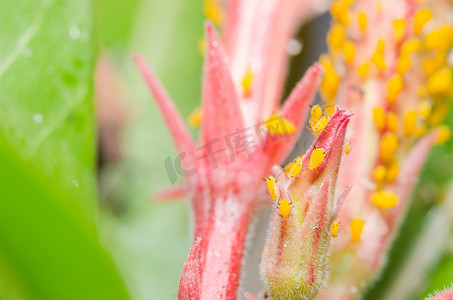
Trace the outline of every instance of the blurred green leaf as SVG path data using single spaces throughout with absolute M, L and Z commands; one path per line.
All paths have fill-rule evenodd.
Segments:
M 94 50 L 91 35 L 92 9 L 90 1 L 50 0 L 41 1 L 25 0 L 5 0 L 0 3 L 0 19 L 3 23 L 0 27 L 0 129 L 8 140 L 19 150 L 22 158 L 31 161 L 77 199 L 93 217 L 95 209 L 94 150 L 94 125 L 92 95 L 92 81 Z
M 125 286 L 109 257 L 99 244 L 96 229 L 87 215 L 85 210 L 71 195 L 64 191 L 50 178 L 42 174 L 40 170 L 21 160 L 17 152 L 0 136 L 0 190 L 2 194 L 0 198 L 0 273 L 3 283 L 8 284 L 8 291 L 14 288 L 14 292 L 1 295 L 6 299 L 17 291 L 22 299 L 43 299 L 50 300 L 91 299 L 95 300 L 104 299 L 129 299 Z
M 156 72 L 184 118 L 200 103 L 202 56 L 198 50 L 198 41 L 203 35 L 202 1 L 192 1 L 176 0 L 171 1 L 143 0 L 137 10 L 129 54 L 123 57 L 116 56 L 127 93 L 128 123 L 125 127 L 123 145 L 123 161 L 117 165 L 109 166 L 103 170 L 103 200 L 108 204 L 114 203 L 113 214 L 105 209 L 102 219 L 118 264 L 130 275 L 128 283 L 136 293 L 136 299 L 176 299 L 179 277 L 187 254 L 190 248 L 189 215 L 186 202 L 153 203 L 152 192 L 170 185 L 164 165 L 165 157 L 176 157 L 172 141 L 160 114 L 146 86 L 130 56 L 134 50 L 144 56 Z

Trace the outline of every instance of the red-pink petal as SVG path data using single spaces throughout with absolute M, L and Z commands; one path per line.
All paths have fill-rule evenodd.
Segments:
M 198 257 L 199 253 L 201 237 L 196 238 L 187 258 L 183 268 L 179 284 L 178 293 L 178 300 L 196 300 L 200 299 L 200 292 L 201 294 L 200 283 L 201 279 L 200 278 L 199 261 Z

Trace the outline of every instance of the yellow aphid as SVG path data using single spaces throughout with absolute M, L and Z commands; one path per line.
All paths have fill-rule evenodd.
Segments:
M 334 221 L 331 226 L 331 236 L 335 238 L 336 237 L 337 237 L 339 232 L 340 226 L 339 228 L 340 224 L 338 221 Z
M 314 105 L 311 109 L 310 117 L 309 121 L 310 127 L 314 127 L 318 121 L 319 121 L 322 116 L 322 109 L 320 105 Z
M 442 51 L 438 51 L 434 56 L 430 57 L 425 57 L 423 61 L 423 70 L 426 76 L 430 77 L 433 73 L 446 66 L 447 62 L 447 59 L 446 54 Z
M 387 84 L 387 100 L 389 104 L 393 104 L 398 96 L 401 92 L 403 88 L 404 85 L 403 80 L 401 76 L 397 74 L 395 74 L 395 75 L 391 77 Z
M 404 42 L 401 48 L 401 55 L 406 55 L 410 54 L 419 50 L 421 45 L 419 41 L 415 39 L 411 39 Z
M 441 95 L 446 94 L 451 91 L 451 90 L 453 86 L 453 80 L 451 71 L 449 68 L 445 67 L 438 71 L 433 74 L 433 75 L 429 77 L 427 84 L 427 89 L 430 94 L 435 95 Z
M 450 110 L 450 105 L 448 102 L 444 101 L 438 104 L 433 110 L 430 116 L 428 121 L 429 125 L 434 126 L 439 124 L 443 122 L 447 116 Z
M 381 182 L 385 179 L 387 171 L 386 167 L 382 165 L 381 165 L 377 167 L 376 168 L 374 171 L 373 176 L 376 182 L 380 183 Z
M 324 111 L 326 116 L 330 118 L 335 112 L 336 111 L 335 102 L 331 101 L 328 101 L 327 104 L 327 106 Z
M 442 125 L 437 128 L 438 132 L 438 136 L 436 140 L 436 144 L 439 145 L 443 144 L 448 141 L 451 137 L 452 134 L 450 129 L 449 127 L 445 125 Z
M 415 34 L 420 34 L 423 29 L 426 23 L 432 18 L 433 14 L 431 10 L 429 9 L 421 9 L 417 11 L 414 17 L 413 28 Z
M 363 63 L 360 67 L 359 65 L 357 72 L 358 70 L 358 74 L 362 77 L 366 77 L 368 75 L 370 67 L 370 63 L 368 62 Z
M 188 123 L 190 127 L 195 128 L 199 127 L 201 125 L 203 118 L 203 112 L 201 107 L 197 107 L 189 116 L 188 119 Z
M 392 112 L 389 112 L 387 115 L 387 129 L 392 132 L 396 133 L 398 130 L 398 118 L 396 114 Z
M 333 18 L 341 24 L 345 26 L 349 26 L 349 13 L 347 9 L 347 4 L 341 1 L 336 1 L 338 2 L 335 2 L 331 5 L 330 12 Z
M 224 17 L 223 12 L 217 1 L 218 0 L 204 0 L 204 12 L 205 16 L 209 19 L 217 26 L 221 25 L 223 21 Z
M 344 152 L 348 155 L 349 154 L 351 150 L 351 146 L 350 142 L 346 141 L 345 142 L 343 146 L 343 148 Z
M 370 198 L 372 203 L 377 206 L 384 209 L 389 209 L 393 207 L 397 204 L 399 200 L 397 195 L 392 191 L 388 190 L 380 190 L 382 191 L 377 191 L 371 194 Z
M 403 121 L 404 123 L 404 135 L 407 137 L 411 137 L 415 132 L 415 130 L 417 122 L 417 116 L 418 118 L 416 111 L 412 109 L 405 113 Z
M 373 119 L 376 126 L 379 130 L 383 130 L 385 126 L 386 114 L 383 108 L 381 107 L 376 107 L 372 109 Z
M 393 21 L 393 32 L 395 41 L 398 43 L 402 40 L 405 34 L 406 28 L 406 20 L 404 19 L 397 19 Z
M 426 125 L 422 125 L 424 124 L 420 125 L 416 128 L 415 133 L 415 134 L 417 137 L 421 137 L 425 135 L 427 131 L 427 129 Z
M 452 29 L 447 26 L 443 26 L 437 30 L 431 32 L 426 35 L 423 41 L 423 45 L 425 49 L 426 50 L 430 51 L 431 50 L 441 50 L 445 51 L 449 46 L 451 43 L 451 39 L 447 38 L 452 36 Z
M 246 71 L 242 79 L 241 83 L 243 88 L 244 96 L 249 96 L 250 94 L 251 89 L 253 81 L 253 73 L 251 68 L 249 66 Z
M 380 39 L 377 44 L 376 47 L 376 52 L 378 52 L 383 53 L 383 52 L 385 49 L 385 41 L 382 39 Z
M 383 53 L 379 52 L 375 52 L 372 57 L 372 59 L 371 59 L 375 66 L 381 71 L 385 71 L 386 67 L 385 60 Z
M 273 134 L 290 134 L 295 132 L 295 128 L 294 125 L 284 118 L 273 115 L 265 122 L 265 125 L 269 132 Z
M 381 140 L 380 147 L 380 156 L 382 161 L 384 162 L 388 162 L 392 158 L 396 151 L 398 147 L 399 143 L 397 138 L 395 134 L 389 132 L 384 135 Z
M 428 119 L 431 113 L 432 106 L 431 102 L 427 100 L 424 100 L 420 103 L 419 108 L 419 112 L 421 117 L 426 120 L 427 119 Z
M 267 186 L 272 199 L 273 201 L 278 200 L 279 195 L 279 191 L 278 191 L 276 179 L 272 176 L 269 176 L 266 180 Z
M 329 121 L 329 118 L 326 116 L 322 116 L 318 122 L 313 126 L 311 127 L 312 131 L 314 131 L 316 135 L 319 135 L 324 129 L 327 125 Z
M 390 163 L 386 171 L 386 176 L 385 178 L 386 182 L 391 183 L 393 183 L 396 179 L 399 173 L 399 165 L 397 161 L 398 160 L 393 160 L 392 163 Z
M 333 67 L 325 67 L 325 72 L 321 85 L 321 90 L 324 96 L 328 98 L 325 100 L 330 100 L 334 98 L 336 94 L 340 80 L 340 78 Z
M 297 176 L 300 172 L 302 168 L 302 162 L 301 164 L 302 157 L 297 157 L 291 164 L 291 165 L 286 173 L 288 178 L 293 178 Z
M 282 199 L 278 204 L 280 213 L 283 219 L 288 219 L 289 215 L 290 215 L 291 207 L 290 203 L 285 199 Z
M 313 170 L 320 166 L 321 164 L 324 160 L 326 155 L 325 151 L 321 148 L 316 148 L 311 152 L 308 168 L 309 170 Z
M 363 32 L 366 30 L 367 26 L 367 15 L 363 12 L 359 12 L 358 15 L 358 22 L 360 30 Z
M 355 55 L 355 46 L 353 42 L 349 41 L 345 41 L 342 46 L 342 50 L 344 55 L 345 62 L 348 63 L 348 64 L 353 62 Z
M 364 221 L 362 219 L 358 218 L 355 219 L 350 222 L 351 232 L 351 240 L 356 243 L 360 241 L 360 239 L 363 229 L 364 225 Z
M 346 35 L 345 30 L 343 26 L 339 24 L 334 24 L 331 29 L 327 36 L 327 45 L 335 52 L 333 53 L 338 53 L 339 50 L 344 41 Z
M 407 55 L 402 55 L 398 58 L 397 65 L 397 70 L 398 74 L 403 75 L 408 71 L 411 67 L 412 62 L 410 57 Z

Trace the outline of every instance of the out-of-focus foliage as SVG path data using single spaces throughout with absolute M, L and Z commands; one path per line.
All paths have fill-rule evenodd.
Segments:
M 175 154 L 171 140 L 153 100 L 131 58 L 131 52 L 136 51 L 143 55 L 156 72 L 185 119 L 195 107 L 200 104 L 202 57 L 198 49 L 198 41 L 203 35 L 203 26 L 202 1 L 192 1 L 176 0 L 171 1 L 143 0 L 138 2 L 133 24 L 122 24 L 126 27 L 131 27 L 131 36 L 116 45 L 104 49 L 118 68 L 118 75 L 123 83 L 126 96 L 124 100 L 128 116 L 121 144 L 123 159 L 119 163 L 106 165 L 101 175 L 103 209 L 102 220 L 109 245 L 118 263 L 127 276 L 128 282 L 135 294 L 135 299 L 175 299 L 180 275 L 185 259 L 190 247 L 190 233 L 187 204 L 183 201 L 162 203 L 155 203 L 151 192 L 171 185 L 163 163 L 167 157 L 174 159 Z M 109 1 L 102 1 L 98 8 L 101 14 L 105 11 L 109 11 L 102 23 L 102 27 L 104 45 L 110 46 L 106 36 L 114 36 L 114 26 L 119 21 L 116 16 L 121 13 L 121 6 L 112 7 Z M 126 16 L 124 22 L 129 20 Z
M 0 16 L 1 23 L 0 30 L 0 129 L 19 151 L 25 160 L 31 160 L 48 175 L 55 179 L 59 185 L 69 192 L 93 215 L 95 208 L 94 153 L 94 125 L 92 97 L 92 76 L 94 53 L 92 42 L 92 8 L 89 0 L 78 1 L 18 1 L 8 0 L 1 3 Z
M 95 219 L 97 205 L 96 201 L 94 167 L 95 142 L 92 94 L 95 51 L 92 41 L 92 24 L 93 10 L 91 1 L 86 0 L 76 1 L 55 0 L 37 1 L 18 1 L 6 0 L 0 4 L 0 118 L 0 282 L 2 299 L 129 299 L 125 285 L 108 254 L 99 243 Z

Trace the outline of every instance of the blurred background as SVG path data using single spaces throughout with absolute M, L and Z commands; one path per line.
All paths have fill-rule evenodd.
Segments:
M 184 201 L 155 202 L 153 192 L 171 185 L 164 163 L 165 159 L 176 155 L 169 135 L 150 95 L 131 58 L 133 51 L 142 54 L 157 73 L 185 120 L 200 103 L 203 23 L 203 1 L 172 0 L 168 1 L 150 0 L 44 1 L 0 0 L 0 192 L 0 294 L 3 299 L 97 299 L 97 293 L 108 289 L 114 299 L 157 299 L 176 299 L 179 276 L 191 243 L 191 219 L 189 207 Z M 433 150 L 415 195 L 416 199 L 389 259 L 389 265 L 380 280 L 367 295 L 365 299 L 392 299 L 390 295 L 402 295 L 413 300 L 453 282 L 453 244 L 451 238 L 451 212 L 440 210 L 437 204 L 451 198 L 448 186 L 452 173 L 453 147 L 452 141 Z M 292 58 L 286 85 L 288 91 L 325 49 L 325 37 L 330 20 L 326 13 L 301 28 L 296 38 L 302 45 L 301 51 Z M 259 258 L 265 234 L 264 228 L 253 237 L 242 290 L 257 294 L 261 289 L 258 270 Z M 263 227 L 268 217 L 264 212 L 256 223 L 257 228 Z M 303 135 L 298 152 L 308 143 Z M 197 129 L 190 129 L 193 136 L 197 137 Z M 61 276 L 60 281 L 54 281 L 55 275 Z

